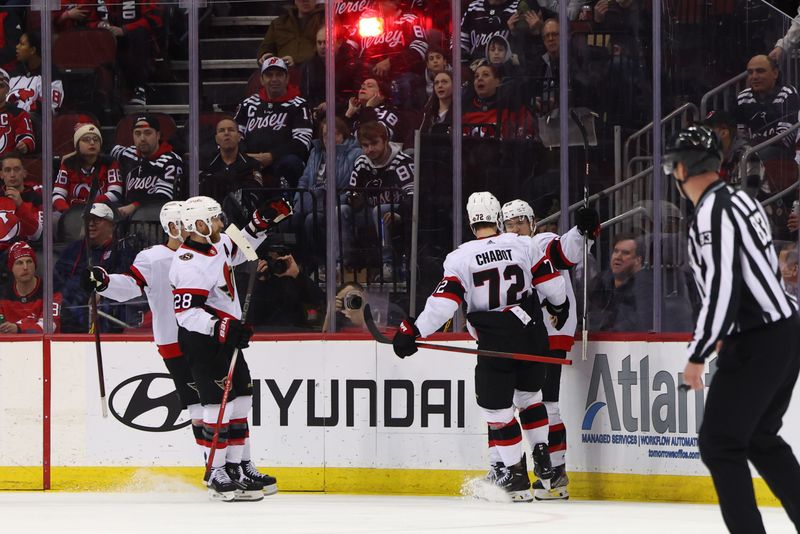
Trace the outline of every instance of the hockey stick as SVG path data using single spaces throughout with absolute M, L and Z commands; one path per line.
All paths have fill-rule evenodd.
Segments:
M 108 418 L 108 411 L 105 387 L 102 353 L 98 320 L 98 313 L 96 295 L 96 289 L 92 289 L 89 296 L 90 328 L 94 333 L 96 357 L 98 374 L 102 418 Z M 94 199 L 99 190 L 99 181 L 96 172 L 92 177 L 89 195 L 83 211 L 85 252 L 87 257 L 87 267 L 90 272 L 93 268 L 93 264 L 91 246 L 89 239 L 89 218 Z
M 582 325 L 582 361 L 587 360 L 588 344 L 588 252 L 589 248 L 588 241 L 588 236 L 584 235 L 583 260 L 584 267 L 583 286 Z M 587 132 L 576 111 L 571 108 L 570 115 L 575 122 L 581 134 L 584 147 L 584 172 L 583 205 L 584 209 L 588 207 L 589 188 L 588 183 L 590 170 L 589 159 L 589 149 Z
M 537 355 L 494 351 L 464 347 L 449 346 L 423 342 L 416 342 L 417 347 L 421 348 L 466 354 L 472 354 L 480 356 L 536 362 L 561 365 L 572 365 L 572 360 Z M 374 321 L 369 304 L 365 304 L 363 311 L 365 325 L 376 342 L 383 344 L 392 344 L 392 340 L 385 336 L 378 328 Z
M 224 387 L 219 411 L 206 466 L 204 481 L 209 480 L 215 454 L 218 444 L 219 434 L 231 387 L 232 379 L 240 350 L 234 349 Z M 242 250 L 248 262 L 257 262 L 258 258 L 256 252 L 238 228 L 231 224 L 225 231 L 226 235 Z M 241 322 L 245 323 L 248 314 L 257 273 L 257 263 L 253 263 L 249 274 L 247 290 L 242 308 Z

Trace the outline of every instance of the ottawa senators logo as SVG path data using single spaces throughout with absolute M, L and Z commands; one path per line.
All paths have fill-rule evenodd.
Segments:
M 223 277 L 226 284 L 220 288 L 232 301 L 235 300 L 236 290 L 235 283 L 230 266 L 226 263 L 223 268 Z
M 179 259 L 183 261 L 187 261 L 193 258 L 193 254 L 188 252 L 179 256 Z

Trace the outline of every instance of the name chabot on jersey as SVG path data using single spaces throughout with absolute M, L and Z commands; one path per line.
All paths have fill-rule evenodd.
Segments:
M 491 262 L 500 261 L 514 261 L 512 257 L 512 249 L 502 249 L 500 250 L 490 250 L 476 255 L 475 257 L 478 265 L 483 265 Z

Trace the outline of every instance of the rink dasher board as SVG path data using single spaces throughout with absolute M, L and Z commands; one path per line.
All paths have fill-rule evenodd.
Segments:
M 368 340 L 255 342 L 245 353 L 255 385 L 251 435 L 255 461 L 282 475 L 284 490 L 437 493 L 455 493 L 465 478 L 483 473 L 486 464 L 485 425 L 473 398 L 474 357 L 422 350 L 404 361 L 393 356 L 391 349 Z M 708 478 L 697 452 L 696 433 L 703 402 L 702 394 L 676 392 L 684 362 L 685 343 L 611 342 L 591 342 L 588 361 L 581 361 L 579 349 L 572 352 L 573 367 L 564 369 L 562 380 L 562 413 L 568 429 L 568 463 L 575 491 L 582 487 L 586 496 L 620 498 L 612 488 L 625 487 L 623 498 L 653 498 L 653 482 L 664 490 L 654 498 L 669 499 L 673 487 L 677 500 L 709 500 L 710 481 L 692 480 L 697 489 L 687 496 L 680 479 L 686 476 Z M 160 356 L 151 342 L 104 342 L 105 374 L 111 414 L 106 420 L 100 414 L 93 343 L 52 341 L 51 457 L 53 487 L 91 489 L 125 484 L 145 471 L 195 480 L 198 455 L 185 414 L 180 412 Z M 13 439 L 4 433 L 0 444 L 0 487 L 16 487 L 14 478 L 36 479 L 43 461 L 42 349 L 38 343 L 3 343 L 0 356 L 0 424 L 13 430 Z M 792 403 L 782 435 L 795 449 L 800 443 L 797 401 Z

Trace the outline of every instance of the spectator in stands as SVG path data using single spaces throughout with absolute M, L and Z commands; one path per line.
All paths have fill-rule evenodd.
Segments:
M 261 164 L 263 175 L 285 184 L 289 187 L 296 187 L 303 170 L 308 154 L 312 137 L 312 126 L 309 109 L 305 100 L 299 96 L 297 87 L 289 85 L 288 67 L 282 59 L 277 57 L 270 57 L 261 65 L 261 81 L 262 87 L 259 92 L 245 99 L 238 107 L 234 119 L 238 123 L 244 142 L 244 151 Z
M 336 331 L 361 331 L 365 330 L 364 316 L 363 308 L 367 300 L 367 296 L 362 286 L 356 281 L 346 283 L 337 293 L 335 299 L 336 327 Z M 327 316 L 323 327 L 323 331 L 327 330 L 328 319 Z
M 301 95 L 307 102 L 315 117 L 325 112 L 326 87 L 325 66 L 326 40 L 326 30 L 324 26 L 318 29 L 315 40 L 316 46 L 316 54 L 302 65 L 301 71 L 300 88 Z
M 319 325 L 319 314 L 324 302 L 324 294 L 309 276 L 303 267 L 297 263 L 290 250 L 267 246 L 266 260 L 259 260 L 258 270 L 259 274 L 252 298 L 253 308 L 253 325 L 257 327 L 264 326 L 271 330 L 307 330 Z M 239 287 L 247 287 L 244 283 Z
M 447 71 L 443 71 L 436 74 L 434 81 L 434 93 L 428 101 L 425 107 L 423 119 L 420 127 L 421 133 L 429 133 L 450 135 L 452 127 L 453 82 L 451 73 Z
M 462 17 L 460 39 L 460 43 L 462 54 L 462 63 L 469 65 L 475 60 L 485 58 L 485 48 L 492 36 L 501 35 L 508 40 L 509 34 L 509 19 L 517 14 L 519 0 L 472 0 Z
M 534 88 L 536 113 L 546 115 L 558 107 L 559 79 L 559 43 L 560 25 L 556 19 L 550 19 L 543 24 L 542 37 L 546 52 L 541 57 L 542 63 L 540 73 L 539 86 Z
M 155 68 L 154 58 L 158 49 L 157 39 L 163 28 L 164 8 L 159 0 L 138 0 L 134 2 L 127 0 L 61 0 L 61 11 L 54 13 L 55 29 L 60 32 L 77 28 L 97 28 L 109 31 L 117 40 L 117 60 L 123 72 L 132 94 L 129 105 L 146 106 L 147 86 Z
M 0 251 L 8 248 L 15 240 L 20 238 L 30 241 L 35 241 L 41 238 L 43 226 L 41 186 L 37 185 L 25 184 L 27 173 L 18 154 L 11 152 L 2 157 L 0 171 L 0 176 L 3 181 L 0 200 Z
M 796 244 L 792 243 L 784 247 L 779 254 L 779 265 L 784 289 L 789 295 L 797 296 L 798 286 L 798 252 Z
M 438 73 L 446 71 L 451 71 L 451 67 L 448 62 L 444 51 L 440 48 L 432 46 L 426 52 L 425 86 L 426 96 L 427 100 L 434 94 L 434 79 Z
M 201 166 L 200 181 L 200 194 L 214 198 L 221 204 L 229 220 L 241 227 L 248 222 L 250 216 L 264 198 L 259 189 L 264 187 L 260 163 L 239 150 L 241 138 L 237 124 L 230 116 L 220 120 L 215 126 L 215 139 L 219 149 L 209 161 L 204 162 Z
M 790 26 L 785 35 L 777 41 L 773 49 L 768 56 L 776 62 L 780 62 L 785 52 L 790 51 L 795 48 L 797 48 L 798 43 L 800 43 L 800 4 L 797 9 L 798 13 L 792 21 Z
M 498 68 L 486 63 L 476 67 L 473 79 L 473 92 L 465 96 L 463 104 L 464 107 L 462 117 L 464 135 L 474 137 L 504 139 L 528 139 L 533 137 L 535 132 L 533 118 L 527 108 L 523 105 L 517 105 L 513 99 L 501 94 L 498 90 L 502 83 L 502 76 Z
M 42 83 L 41 72 L 41 38 L 39 34 L 29 30 L 20 37 L 16 49 L 16 56 L 22 68 L 17 71 L 11 78 L 9 83 L 10 87 L 7 101 L 30 113 L 35 122 L 41 123 L 41 110 L 43 98 L 41 87 Z M 63 83 L 59 80 L 53 80 L 51 84 L 52 108 L 55 112 L 61 107 L 64 97 Z
M 364 153 L 356 159 L 349 186 L 356 189 L 348 195 L 346 204 L 341 210 L 345 259 L 351 247 L 355 225 L 371 224 L 381 243 L 382 280 L 393 279 L 393 236 L 402 237 L 401 228 L 402 223 L 409 218 L 414 189 L 414 165 L 412 156 L 402 152 L 399 144 L 390 142 L 388 133 L 384 125 L 378 122 L 362 124 L 358 131 L 358 140 Z M 354 213 L 366 208 L 371 211 L 370 216 L 359 217 L 357 223 Z
M 98 127 L 93 124 L 77 124 L 73 138 L 76 151 L 63 157 L 53 188 L 53 209 L 62 213 L 74 205 L 84 205 L 87 201 L 96 202 L 107 202 L 119 204 L 123 197 L 123 183 L 120 173 L 119 163 L 111 156 L 101 153 L 102 143 L 102 136 Z M 95 198 L 89 199 L 93 180 L 97 180 L 97 190 Z
M 413 110 L 415 102 L 413 97 L 416 92 L 416 88 L 424 86 L 425 53 L 427 49 L 426 34 L 417 17 L 411 13 L 404 13 L 399 0 L 378 0 L 379 13 L 371 13 L 367 16 L 383 19 L 383 32 L 378 35 L 363 33 L 351 36 L 344 45 L 346 50 L 355 58 L 351 80 L 365 80 L 370 78 L 391 81 L 391 98 L 398 106 Z
M 318 139 L 313 141 L 309 159 L 298 185 L 301 190 L 294 197 L 294 214 L 292 220 L 298 229 L 305 237 L 305 256 L 317 262 L 324 262 L 324 245 L 319 242 L 319 237 L 324 235 L 325 194 L 327 181 L 326 162 L 327 123 L 324 119 L 320 122 Z M 352 136 L 349 128 L 343 119 L 336 117 L 335 122 L 336 159 L 335 176 L 335 186 L 338 192 L 348 187 L 356 160 L 362 152 L 356 141 Z M 344 196 L 342 192 L 339 204 L 343 204 Z
M 390 90 L 388 82 L 374 78 L 369 78 L 363 81 L 356 97 L 351 97 L 348 102 L 348 108 L 345 115 L 349 122 L 353 131 L 357 131 L 361 124 L 376 121 L 384 125 L 389 133 L 390 141 L 396 140 L 399 118 L 393 107 L 389 105 L 387 101 L 390 94 Z
M 36 254 L 33 248 L 24 241 L 19 241 L 10 248 L 7 259 L 7 266 L 12 275 L 7 285 L 0 290 L 0 334 L 42 333 L 44 329 L 43 316 L 44 308 L 43 291 L 44 285 L 41 278 L 36 275 Z M 55 332 L 59 327 L 59 313 L 61 297 L 59 293 L 54 293 L 53 318 L 55 322 Z
M 725 111 L 710 111 L 704 123 L 713 129 L 720 139 L 723 152 L 723 159 L 719 174 L 722 179 L 735 187 L 740 187 L 755 199 L 761 191 L 762 180 L 764 175 L 764 166 L 757 154 L 750 156 L 746 166 L 746 173 L 744 177 L 740 176 L 740 165 L 743 155 L 751 148 L 747 141 L 738 135 L 736 121 L 732 115 Z
M 257 53 L 258 62 L 260 66 L 268 57 L 277 57 L 282 59 L 288 67 L 299 66 L 312 59 L 317 49 L 317 37 L 318 29 L 325 24 L 324 4 L 319 4 L 312 0 L 294 0 L 293 5 L 286 6 L 286 12 L 271 22 Z
M 643 266 L 642 245 L 640 238 L 632 234 L 618 234 L 614 240 L 609 271 L 602 272 L 592 283 L 589 296 L 590 326 L 591 330 L 616 331 L 649 331 L 652 315 L 652 286 L 647 283 L 647 279 L 641 271 Z
M 7 71 L 0 69 L 0 156 L 15 150 L 23 155 L 33 152 L 36 146 L 31 118 L 28 112 L 8 102 L 10 76 Z
M 632 11 L 634 6 L 633 0 L 597 0 L 593 7 L 593 17 L 596 30 L 607 31 L 615 31 L 624 30 L 630 27 Z
M 150 114 L 143 114 L 135 117 L 133 124 L 133 134 L 134 146 L 125 147 L 117 144 L 112 150 L 112 156 L 119 161 L 125 184 L 125 195 L 118 213 L 123 217 L 129 217 L 143 204 L 162 204 L 173 199 L 180 188 L 183 165 L 182 158 L 172 150 L 170 143 L 161 138 L 160 125 L 157 117 Z
M 16 62 L 14 45 L 19 39 L 24 30 L 24 24 L 19 12 L 17 9 L 0 10 L 0 68 L 7 70 L 12 70 L 16 66 Z
M 520 62 L 518 56 L 512 50 L 509 41 L 501 35 L 495 35 L 490 39 L 485 48 L 485 58 L 490 65 L 502 70 L 504 78 L 521 75 Z
M 93 203 L 88 216 L 88 236 L 67 245 L 58 259 L 53 273 L 54 287 L 62 295 L 61 332 L 87 333 L 89 326 L 88 304 L 91 293 L 89 288 L 82 287 L 81 282 L 84 278 L 81 274 L 87 270 L 86 247 L 86 238 L 91 252 L 92 264 L 103 268 L 110 273 L 127 272 L 132 262 L 136 252 L 126 240 L 116 240 L 114 236 L 116 219 L 114 209 L 108 203 Z M 98 304 L 98 309 L 125 322 L 126 318 L 124 307 L 112 306 L 108 300 L 101 300 Z M 100 332 L 122 332 L 118 325 L 103 318 L 98 317 Z

